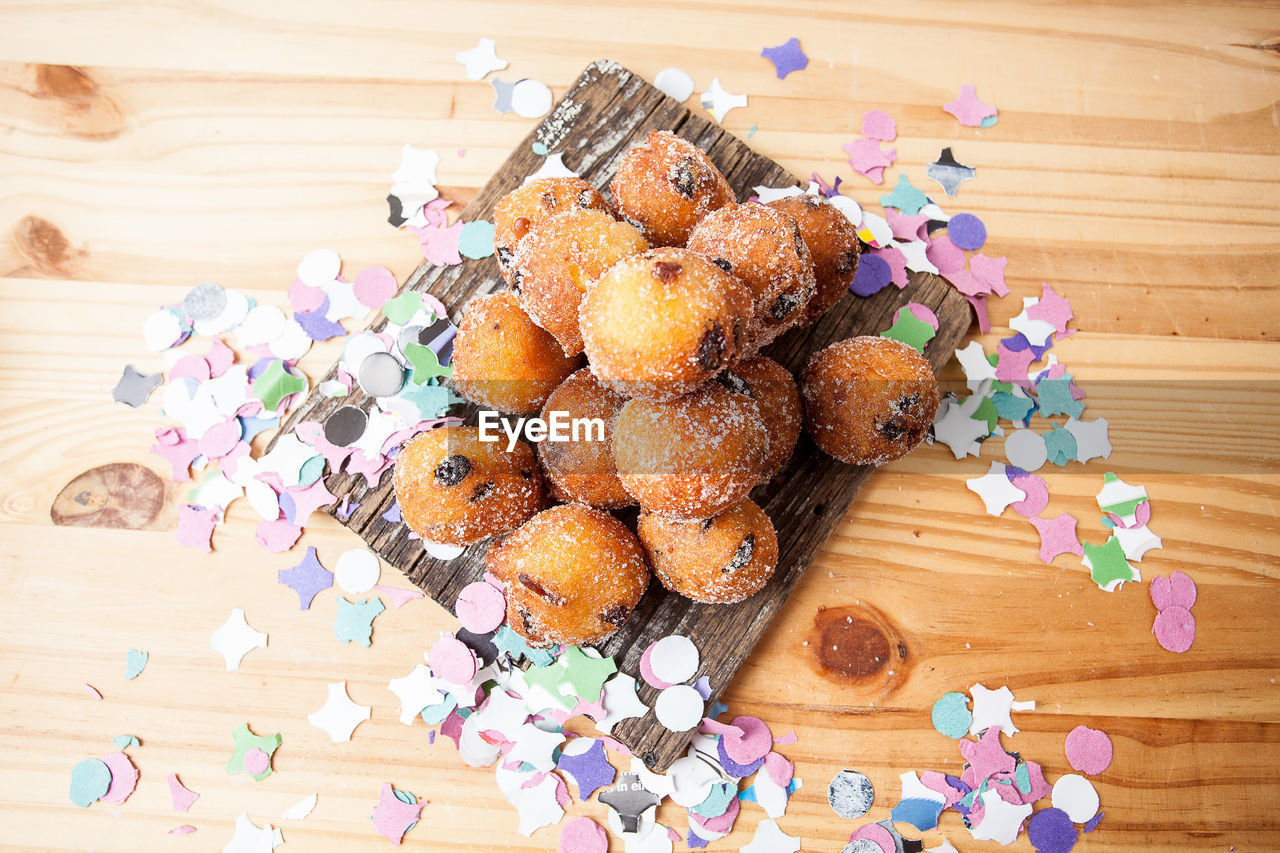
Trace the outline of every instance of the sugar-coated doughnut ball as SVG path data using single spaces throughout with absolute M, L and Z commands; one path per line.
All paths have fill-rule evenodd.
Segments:
M 804 367 L 801 377 L 806 427 L 819 447 L 834 458 L 853 464 L 879 464 L 899 458 L 915 448 L 925 437 L 939 404 L 939 390 L 933 370 L 923 356 L 911 346 L 889 338 L 866 336 L 843 340 L 813 354 Z
M 726 179 L 697 146 L 667 131 L 652 131 L 645 142 L 629 150 L 620 163 L 611 184 L 612 197 L 620 215 L 637 227 L 653 246 L 683 246 L 697 223 L 710 212 L 734 202 L 735 196 Z
M 546 509 L 520 527 L 517 531 L 487 552 L 486 569 L 507 586 L 508 622 L 514 631 L 535 647 L 563 643 L 581 646 L 605 640 L 628 618 L 648 586 L 649 574 L 643 550 L 634 535 L 619 520 L 600 510 L 572 503 Z
M 617 417 L 626 400 L 600 384 L 588 368 L 582 368 L 570 376 L 552 392 L 542 410 L 541 418 L 551 424 L 554 418 L 561 417 L 571 424 L 575 419 L 599 419 L 602 430 L 584 427 L 580 437 L 570 441 L 545 440 L 538 443 L 538 454 L 554 497 L 562 501 L 575 501 L 606 509 L 616 509 L 635 503 L 619 481 L 612 453 L 612 437 Z
M 782 470 L 794 450 L 801 431 L 803 414 L 799 391 L 794 378 L 781 364 L 765 356 L 756 357 L 738 362 L 718 378 L 733 391 L 740 381 L 755 401 L 769 437 L 769 448 L 760 482 L 769 481 Z
M 503 291 L 472 300 L 466 307 L 454 341 L 452 359 L 453 374 L 450 383 L 459 394 L 484 407 L 513 414 L 528 414 L 538 411 L 551 391 L 580 365 L 579 356 L 567 356 L 554 338 L 526 315 L 513 292 Z
M 699 602 L 710 603 L 734 603 L 753 595 L 765 585 L 776 568 L 779 551 L 775 529 L 767 515 L 752 501 L 746 500 L 714 517 L 700 521 L 676 521 L 651 513 L 643 513 L 638 520 L 638 533 L 654 573 L 665 587 Z
M 577 209 L 596 209 L 608 212 L 611 206 L 591 184 L 578 177 L 554 177 L 531 181 L 517 188 L 496 203 L 493 210 L 495 253 L 504 276 L 509 276 L 511 262 L 520 243 L 537 225 L 554 215 Z
M 811 325 L 835 305 L 849 289 L 856 274 L 861 250 L 855 226 L 839 209 L 814 196 L 805 195 L 785 198 L 769 202 L 768 206 L 790 216 L 796 223 L 812 257 L 816 283 L 816 293 L 807 306 L 801 325 Z
M 649 245 L 635 228 L 600 210 L 589 208 L 571 210 L 551 217 L 535 227 L 518 248 L 507 277 L 527 314 L 539 326 L 551 333 L 568 355 L 578 355 L 583 348 L 578 316 L 579 304 L 589 285 L 621 258 L 645 251 Z
M 770 442 L 756 402 L 749 396 L 731 391 L 714 381 L 688 395 L 666 402 L 631 399 L 622 407 L 613 436 L 614 459 L 623 486 L 645 510 L 678 519 L 705 519 L 743 500 L 760 479 Z
M 816 288 L 812 258 L 795 222 L 784 213 L 761 204 L 750 203 L 723 207 L 704 218 L 690 235 L 687 248 L 711 258 L 716 264 L 745 282 L 753 292 L 753 333 L 755 346 L 761 347 L 771 342 L 783 332 L 800 324 Z
M 461 546 L 515 529 L 534 515 L 542 505 L 541 480 L 534 452 L 525 442 L 518 442 L 510 453 L 506 451 L 506 441 L 481 442 L 475 427 L 452 426 L 433 429 L 421 434 L 402 446 L 394 464 L 393 485 L 402 517 L 412 531 L 427 540 Z
M 665 401 L 688 393 L 731 363 L 744 349 L 751 313 L 751 293 L 744 284 L 705 258 L 683 249 L 665 248 L 621 259 L 590 287 L 580 306 L 580 326 L 591 369 L 602 382 L 624 396 Z

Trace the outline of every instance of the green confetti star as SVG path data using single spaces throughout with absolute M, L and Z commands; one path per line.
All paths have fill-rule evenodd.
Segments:
M 1133 569 L 1126 559 L 1120 541 L 1113 536 L 1100 546 L 1083 543 L 1083 548 L 1091 566 L 1091 577 L 1100 588 L 1104 588 L 1116 581 L 1128 582 L 1134 579 Z
M 355 602 L 339 597 L 334 628 L 337 639 L 345 643 L 357 642 L 366 647 L 371 646 L 372 624 L 377 615 L 384 611 L 384 606 L 379 598 L 373 597 Z
M 416 291 L 406 291 L 387 301 L 383 307 L 383 313 L 391 323 L 398 325 L 405 325 L 423 306 L 421 296 Z
M 929 201 L 925 193 L 912 185 L 907 175 L 900 173 L 897 184 L 891 192 L 881 196 L 880 201 L 882 207 L 892 207 L 901 211 L 904 215 L 913 216 L 919 212 Z
M 618 670 L 612 656 L 598 659 L 587 656 L 580 648 L 571 646 L 567 648 L 558 661 L 565 669 L 561 680 L 569 686 L 577 697 L 588 702 L 595 702 L 600 698 L 604 682 Z
M 881 333 L 881 337 L 889 338 L 905 343 L 923 353 L 925 345 L 937 334 L 931 325 L 915 317 L 913 313 L 904 309 L 890 328 Z
M 265 410 L 273 413 L 287 396 L 307 390 L 307 379 L 288 372 L 282 360 L 277 359 L 272 361 L 268 368 L 254 380 L 251 387 L 253 394 L 261 400 Z
M 544 691 L 564 710 L 572 708 L 575 703 L 561 693 L 560 687 L 564 677 L 564 667 L 558 660 L 546 666 L 531 666 L 525 672 L 525 680 L 532 687 L 539 687 Z
M 249 775 L 256 781 L 261 781 L 274 773 L 270 763 L 275 751 L 282 745 L 282 736 L 278 733 L 271 736 L 260 736 L 253 734 L 247 723 L 243 723 L 232 732 L 234 747 L 233 755 L 226 765 L 227 775 L 242 773 Z M 247 753 L 256 747 L 268 755 L 268 765 L 265 771 L 256 775 L 249 774 L 244 765 L 244 760 Z
M 1073 399 L 1070 387 L 1070 380 L 1065 377 L 1056 379 L 1043 379 L 1037 384 L 1036 389 L 1038 397 L 1041 417 L 1047 418 L 1054 415 L 1063 414 L 1078 418 L 1084 408 L 1084 403 Z
M 504 652 L 510 655 L 512 659 L 517 661 L 523 657 L 528 658 L 536 667 L 547 667 L 556 657 L 547 649 L 535 649 L 531 647 L 507 625 L 500 627 L 492 641 L 500 653 Z
M 452 366 L 441 366 L 436 353 L 424 345 L 411 343 L 404 350 L 406 356 L 413 368 L 410 382 L 415 385 L 420 385 L 433 378 L 438 377 L 448 378 L 452 376 Z

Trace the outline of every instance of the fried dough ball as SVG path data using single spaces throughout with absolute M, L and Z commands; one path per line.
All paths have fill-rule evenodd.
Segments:
M 666 248 L 627 257 L 617 263 L 590 287 L 580 306 L 580 329 L 592 371 L 605 384 L 624 396 L 653 400 L 669 400 L 692 391 L 728 365 L 743 351 L 751 312 L 751 294 L 745 285 L 702 257 L 682 249 Z
M 587 287 L 621 258 L 648 250 L 648 243 L 633 226 L 616 220 L 606 212 L 591 208 L 574 210 L 552 216 L 533 229 L 517 250 L 507 277 L 519 296 L 521 305 L 532 320 L 554 336 L 568 356 L 582 353 L 583 345 L 578 319 L 578 306 Z
M 509 277 L 511 262 L 515 252 L 523 238 L 537 225 L 553 215 L 577 209 L 595 209 L 611 212 L 609 204 L 591 184 L 578 177 L 554 177 L 529 181 L 511 192 L 494 204 L 493 215 L 495 253 L 504 276 Z
M 455 546 L 468 545 L 514 529 L 533 516 L 542 505 L 541 480 L 534 451 L 521 441 L 508 454 L 505 442 L 482 442 L 475 427 L 453 426 L 428 430 L 404 444 L 395 460 L 393 486 L 403 519 L 412 531 L 425 539 Z
M 767 205 L 791 217 L 796 223 L 812 257 L 816 282 L 816 293 L 807 306 L 801 325 L 811 325 L 834 306 L 849 289 L 855 277 L 861 251 L 861 244 L 857 237 L 856 228 L 840 210 L 816 197 L 805 195 L 774 200 Z
M 710 212 L 735 201 L 735 196 L 726 179 L 697 146 L 667 131 L 652 131 L 645 142 L 629 150 L 620 163 L 611 184 L 612 197 L 620 215 L 637 227 L 653 246 L 683 246 L 697 223 Z
M 503 291 L 475 299 L 467 305 L 453 344 L 451 384 L 459 394 L 482 406 L 512 414 L 528 414 L 538 411 L 551 391 L 580 365 L 579 356 L 566 356 L 561 347 L 549 333 L 532 322 L 522 309 L 514 292 Z
M 709 257 L 719 266 L 745 282 L 753 293 L 753 321 L 751 330 L 756 348 L 769 344 L 784 331 L 800 324 L 805 316 L 806 308 L 816 289 L 812 257 L 796 223 L 784 213 L 761 204 L 749 203 L 724 207 L 706 216 L 690 234 L 687 249 Z
M 781 364 L 765 356 L 757 356 L 751 359 L 739 362 L 717 378 L 733 390 L 738 382 L 745 383 L 746 389 L 756 402 L 769 437 L 769 446 L 760 482 L 769 481 L 782 470 L 794 450 L 801 431 L 803 412 L 799 391 L 794 378 Z
M 643 550 L 633 534 L 618 520 L 604 512 L 579 504 L 565 504 L 544 510 L 487 553 L 486 569 L 507 585 L 508 621 L 513 630 L 531 645 L 540 647 L 563 643 L 581 646 L 605 640 L 628 618 L 648 586 L 649 574 Z
M 824 453 L 851 464 L 879 464 L 897 459 L 915 448 L 925 437 L 939 404 L 939 392 L 933 370 L 921 354 L 911 346 L 889 338 L 865 336 L 840 341 L 811 355 L 801 375 L 806 427 Z
M 739 602 L 759 591 L 768 582 L 777 565 L 779 550 L 775 529 L 767 515 L 752 501 L 746 500 L 714 517 L 701 521 L 676 521 L 651 513 L 641 514 L 638 523 L 638 533 L 654 573 L 665 587 L 699 602 L 718 604 Z
M 603 424 L 603 436 L 588 429 L 579 441 L 543 441 L 538 444 L 538 454 L 555 499 L 563 501 L 576 501 L 603 509 L 616 509 L 635 503 L 619 481 L 612 453 L 612 436 L 617 417 L 626 400 L 600 384 L 588 368 L 582 368 L 567 378 L 548 398 L 541 413 L 541 418 L 551 424 L 555 412 L 562 412 L 569 423 L 578 418 L 599 419 Z
M 705 519 L 745 499 L 761 476 L 770 441 L 755 401 L 749 395 L 734 393 L 718 383 L 710 383 L 691 394 L 665 403 L 631 399 L 622 407 L 613 435 L 613 453 L 623 487 L 648 511 L 682 520 Z

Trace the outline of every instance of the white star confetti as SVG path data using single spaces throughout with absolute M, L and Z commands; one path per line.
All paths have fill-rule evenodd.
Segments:
M 320 709 L 308 715 L 308 721 L 314 726 L 326 732 L 334 743 L 350 741 L 352 733 L 363 722 L 371 717 L 371 707 L 360 705 L 351 700 L 347 693 L 347 686 L 345 681 L 328 684 L 328 697 Z
M 988 361 L 987 354 L 979 341 L 973 340 L 965 348 L 955 350 L 955 356 L 961 364 L 965 374 L 968 388 L 973 394 L 984 394 L 990 387 L 990 383 L 996 379 L 996 368 Z
M 527 184 L 533 181 L 546 178 L 563 177 L 578 177 L 578 173 L 571 170 L 563 163 L 563 153 L 559 152 L 546 156 L 538 170 L 530 174 L 524 179 L 523 184 Z
M 283 843 L 283 837 L 280 831 L 268 824 L 261 828 L 252 823 L 246 814 L 242 814 L 235 819 L 235 830 L 232 838 L 222 849 L 224 853 L 270 853 L 276 847 Z
M 1021 332 L 1033 346 L 1039 347 L 1044 345 L 1048 339 L 1056 330 L 1054 324 L 1041 320 L 1033 319 L 1028 316 L 1028 309 L 1038 304 L 1039 299 L 1035 297 L 1023 297 L 1023 309 L 1021 313 L 1009 320 L 1009 327 L 1015 331 Z
M 621 673 L 617 673 L 605 682 L 603 690 L 603 704 L 607 713 L 597 723 L 597 730 L 609 735 L 615 725 L 625 719 L 642 717 L 650 710 L 638 696 L 634 677 Z
M 1012 844 L 1017 838 L 1021 825 L 1032 812 L 1033 808 L 1031 804 L 1016 806 L 1005 802 L 995 790 L 988 790 L 981 795 L 984 812 L 981 822 L 971 830 L 974 840 L 991 840 L 1003 845 Z
M 508 62 L 497 57 L 495 51 L 495 40 L 482 37 L 473 49 L 455 52 L 455 60 L 464 66 L 467 79 L 477 81 L 482 79 L 491 72 L 503 70 L 508 66 Z
M 979 397 L 973 396 L 963 403 L 953 400 L 945 401 L 934 421 L 933 425 L 935 438 L 949 447 L 957 460 L 962 459 L 969 455 L 979 456 L 981 446 L 978 440 L 987 436 L 987 423 L 970 417 L 981 401 Z
M 1107 420 L 1100 417 L 1092 421 L 1080 421 L 1073 417 L 1066 422 L 1065 427 L 1075 437 L 1077 444 L 1077 460 L 1083 464 L 1094 458 L 1109 458 L 1112 448 L 1109 438 Z
M 759 822 L 752 841 L 740 849 L 742 853 L 797 853 L 801 847 L 801 840 L 784 833 L 773 819 L 766 819 Z
M 998 727 L 1006 736 L 1015 734 L 1020 730 L 1012 723 L 1010 710 L 1035 710 L 1035 701 L 1017 702 L 1007 685 L 993 691 L 979 683 L 970 687 L 970 694 L 973 699 L 973 710 L 970 734 L 976 735 L 992 727 Z
M 1004 465 L 993 461 L 988 472 L 980 477 L 965 480 L 969 489 L 980 496 L 989 515 L 998 516 L 1011 504 L 1027 499 L 1026 493 L 1012 484 L 1009 480 Z
M 909 270 L 917 272 L 927 272 L 938 275 L 939 270 L 926 256 L 927 244 L 922 240 L 914 240 L 907 242 L 896 242 L 892 245 L 904 255 L 906 266 Z
M 213 632 L 210 639 L 211 648 L 224 657 L 227 672 L 238 670 L 244 656 L 254 648 L 266 648 L 268 643 L 268 634 L 252 629 L 247 623 L 244 610 L 240 608 L 234 608 L 225 623 Z
M 389 681 L 389 689 L 400 699 L 400 722 L 409 726 L 427 705 L 438 704 L 444 697 L 434 682 L 434 679 L 427 667 L 418 663 L 409 675 Z
M 747 96 L 743 94 L 737 94 L 726 91 L 721 85 L 719 77 L 713 79 L 710 89 L 701 95 L 701 104 L 704 109 L 710 111 L 717 123 L 723 123 L 724 118 L 732 109 L 747 106 Z

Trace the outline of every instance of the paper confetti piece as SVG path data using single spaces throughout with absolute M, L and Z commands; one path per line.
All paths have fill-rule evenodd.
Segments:
M 306 818 L 314 809 L 318 800 L 318 794 L 313 793 L 281 813 L 281 818 L 288 820 L 300 820 Z
M 493 255 L 495 251 L 494 238 L 494 225 L 486 220 L 476 220 L 465 223 L 459 235 L 458 242 L 458 251 L 462 256 L 472 259 L 481 259 Z
M 902 342 L 923 353 L 926 345 L 936 334 L 936 328 L 918 318 L 904 306 L 895 314 L 894 323 L 889 329 L 881 332 L 880 336 Z
M 1022 824 L 1033 811 L 1032 804 L 1013 805 L 1004 801 L 995 790 L 987 790 L 979 796 L 983 807 L 983 820 L 972 829 L 972 835 L 975 840 L 991 840 L 1003 845 L 1012 844 L 1016 839 Z
M 219 519 L 216 511 L 184 504 L 178 507 L 178 522 L 177 535 L 179 543 L 185 547 L 195 548 L 205 553 L 212 553 L 211 538 Z
M 1055 332 L 1061 335 L 1067 331 L 1067 324 L 1074 316 L 1068 301 L 1057 294 L 1048 283 L 1043 283 L 1042 288 L 1042 295 L 1036 303 L 1027 309 L 1028 318 L 1048 322 L 1054 327 Z
M 371 715 L 371 707 L 359 705 L 350 699 L 345 681 L 328 684 L 326 702 L 316 711 L 308 714 L 307 718 L 310 723 L 328 734 L 332 742 L 349 742 L 354 731 L 361 723 L 368 720 Z
M 78 762 L 72 770 L 69 795 L 72 802 L 77 806 L 88 807 L 107 793 L 111 782 L 111 773 L 107 765 L 100 760 L 91 758 Z
M 1077 771 L 1090 775 L 1097 775 L 1105 771 L 1113 760 L 1113 747 L 1110 737 L 1104 732 L 1081 725 L 1074 728 L 1067 736 L 1065 742 L 1065 753 L 1070 766 Z
M 183 824 L 168 830 L 168 834 L 181 835 L 185 835 L 193 833 L 197 831 L 195 827 L 187 824 Z
M 223 853 L 268 853 L 283 842 L 283 837 L 280 831 L 268 824 L 260 828 L 253 824 L 247 815 L 243 813 L 235 819 L 235 828 L 232 839 L 222 849 Z
M 366 647 L 370 646 L 374 619 L 385 609 L 380 599 L 374 597 L 352 602 L 340 596 L 337 600 L 337 611 L 334 627 L 335 635 L 343 643 L 357 642 Z
M 723 123 L 724 118 L 732 109 L 747 106 L 748 101 L 746 94 L 736 94 L 725 90 L 721 85 L 720 80 L 715 77 L 709 90 L 701 95 L 701 105 L 703 109 L 711 112 L 717 123 Z
M 1128 563 L 1118 539 L 1113 536 L 1100 546 L 1089 543 L 1083 543 L 1084 554 L 1081 561 L 1090 571 L 1091 578 L 1104 591 L 1113 592 L 1120 588 L 1127 581 L 1141 581 L 1140 573 Z
M 1152 630 L 1161 646 L 1168 651 L 1181 654 L 1189 650 L 1194 643 L 1196 626 L 1195 618 L 1187 608 L 1177 605 L 1171 605 L 1158 612 Z
M 980 477 L 965 480 L 967 487 L 982 499 L 987 513 L 997 517 L 1012 503 L 1026 499 L 1026 493 L 1012 484 L 1006 472 L 1006 467 L 1000 463 L 992 462 L 988 472 Z
M 906 173 L 899 173 L 897 184 L 891 192 L 880 197 L 881 206 L 887 208 L 891 207 L 899 210 L 907 216 L 912 216 L 918 213 L 929 201 L 925 193 L 913 186 Z M 953 219 L 951 225 L 955 225 Z
M 791 73 L 806 68 L 809 60 L 801 48 L 797 38 L 793 37 L 786 42 L 774 47 L 766 47 L 761 51 L 761 55 L 774 65 L 777 78 L 782 80 Z
M 138 771 L 124 752 L 116 752 L 99 758 L 107 767 L 111 775 L 111 783 L 106 793 L 100 797 L 103 802 L 114 804 L 123 804 L 134 791 L 139 777 Z
M 495 51 L 495 43 L 493 39 L 481 37 L 473 49 L 455 52 L 455 60 L 464 66 L 467 79 L 475 81 L 481 80 L 489 73 L 507 68 L 508 62 L 497 57 Z
M 1002 731 L 1007 735 L 1015 734 L 1020 730 L 1012 723 L 1011 710 L 1034 710 L 1035 702 L 1021 703 L 1016 701 L 1014 695 L 1007 685 L 992 691 L 980 683 L 970 686 L 970 694 L 973 700 L 973 718 L 969 733 L 975 735 L 994 728 Z M 999 749 L 999 742 L 996 738 L 993 748 Z M 961 751 L 965 751 L 965 744 L 961 744 Z
M 1085 823 L 1097 813 L 1099 806 L 1099 798 L 1095 788 L 1089 780 L 1082 776 L 1074 774 L 1068 774 L 1061 777 L 1054 783 L 1052 791 L 1052 804 L 1054 808 L 1062 810 L 1073 823 Z
M 254 734 L 247 723 L 242 723 L 232 731 L 233 753 L 225 768 L 228 775 L 243 773 L 249 775 L 256 781 L 261 781 L 273 773 L 270 761 L 276 751 L 282 744 L 282 737 L 279 733 L 269 736 L 259 736 Z M 251 773 L 245 763 L 246 757 L 251 750 L 257 750 L 267 755 L 267 766 L 258 773 Z
M 245 655 L 254 648 L 267 648 L 268 634 L 251 629 L 246 620 L 244 610 L 240 608 L 233 608 L 226 622 L 212 633 L 210 640 L 211 648 L 224 657 L 227 672 L 238 670 Z
M 577 817 L 565 823 L 561 830 L 557 849 L 557 853 L 608 853 L 608 835 L 604 828 L 588 817 Z
M 654 77 L 653 85 L 665 94 L 682 103 L 688 99 L 694 92 L 695 86 L 693 79 L 683 70 L 673 67 L 661 69 Z
M 1094 458 L 1109 458 L 1112 450 L 1108 434 L 1108 423 L 1106 419 L 1100 417 L 1092 421 L 1080 421 L 1073 417 L 1068 420 L 1065 427 L 1075 438 L 1077 443 L 1077 460 L 1083 464 Z
M 872 139 L 860 139 L 840 146 L 847 154 L 849 164 L 854 171 L 867 177 L 874 183 L 879 184 L 883 183 L 883 171 L 896 160 L 896 149 L 881 150 L 879 141 Z
M 964 693 L 952 692 L 943 695 L 935 703 L 932 709 L 932 724 L 938 732 L 949 738 L 958 739 L 968 734 L 973 719 L 968 707 L 968 698 Z
M 171 773 L 167 778 L 172 804 L 174 811 L 187 812 L 200 795 L 183 785 L 176 774 Z
M 1159 612 L 1172 606 L 1179 606 L 1189 610 L 1194 604 L 1197 598 L 1197 589 L 1193 580 L 1187 575 L 1180 571 L 1174 571 L 1170 577 L 1157 576 L 1152 579 L 1149 592 L 1154 605 Z
M 969 251 L 977 251 L 985 244 L 987 237 L 987 231 L 983 222 L 977 217 L 968 213 L 961 213 L 952 217 L 947 224 L 947 234 L 951 241 L 959 248 Z
M 956 160 L 950 147 L 946 147 L 941 150 L 939 157 L 926 167 L 926 175 L 940 185 L 948 196 L 956 196 L 960 183 L 976 178 L 976 170 L 972 167 L 963 164 Z
M 875 798 L 874 789 L 868 777 L 856 770 L 846 769 L 835 774 L 828 787 L 827 796 L 829 804 L 835 813 L 842 818 L 853 819 L 860 817 L 870 810 Z
M 775 820 L 767 818 L 758 823 L 755 833 L 751 842 L 741 848 L 741 853 L 797 853 L 801 848 L 801 840 L 788 835 L 780 829 Z
M 163 380 L 163 375 L 159 373 L 151 374 L 144 374 L 137 370 L 131 363 L 124 368 L 120 379 L 112 391 L 113 400 L 126 404 L 133 408 L 138 408 L 145 404 L 151 393 Z
M 598 790 L 607 788 L 613 784 L 615 777 L 615 768 L 609 763 L 603 741 L 591 738 L 576 738 L 569 741 L 565 746 L 556 767 L 575 783 L 579 791 L 579 799 L 584 801 L 589 799 Z
M 869 110 L 863 114 L 860 133 L 867 138 L 879 141 L 892 141 L 897 137 L 896 121 L 882 110 Z
M 366 548 L 356 548 L 344 552 L 338 558 L 333 575 L 335 581 L 346 593 L 357 594 L 369 591 L 377 584 L 380 576 L 380 563 L 376 554 Z
M 540 81 L 526 78 L 519 81 L 515 84 L 511 91 L 510 103 L 514 112 L 522 118 L 538 118 L 550 111 L 553 101 L 553 95 L 549 87 Z
M 1040 534 L 1041 542 L 1039 557 L 1044 563 L 1051 563 L 1056 556 L 1067 553 L 1083 556 L 1084 552 L 1076 533 L 1077 519 L 1065 512 L 1051 519 L 1032 517 L 1028 520 Z
M 372 818 L 375 831 L 389 839 L 395 845 L 400 845 L 406 832 L 418 822 L 422 810 L 426 804 L 425 800 L 421 802 L 402 800 L 390 783 L 383 782 L 378 802 L 372 811 Z
M 150 655 L 145 651 L 141 651 L 133 649 L 128 649 L 126 656 L 126 671 L 125 676 L 126 680 L 132 680 L 138 677 L 146 667 Z
M 123 750 L 127 748 L 140 746 L 140 742 L 137 737 L 130 735 L 117 735 L 113 740 L 113 745 L 119 750 Z
M 986 121 L 996 116 L 997 112 L 996 108 L 983 103 L 977 98 L 975 85 L 963 84 L 960 88 L 960 93 L 957 99 L 944 105 L 943 110 L 953 115 L 963 125 L 973 127 L 984 127 L 989 126 Z
M 1036 849 L 1037 853 L 1069 853 L 1078 840 L 1079 834 L 1070 817 L 1060 809 L 1050 807 L 1037 811 L 1032 815 L 1027 824 L 1028 839 Z

